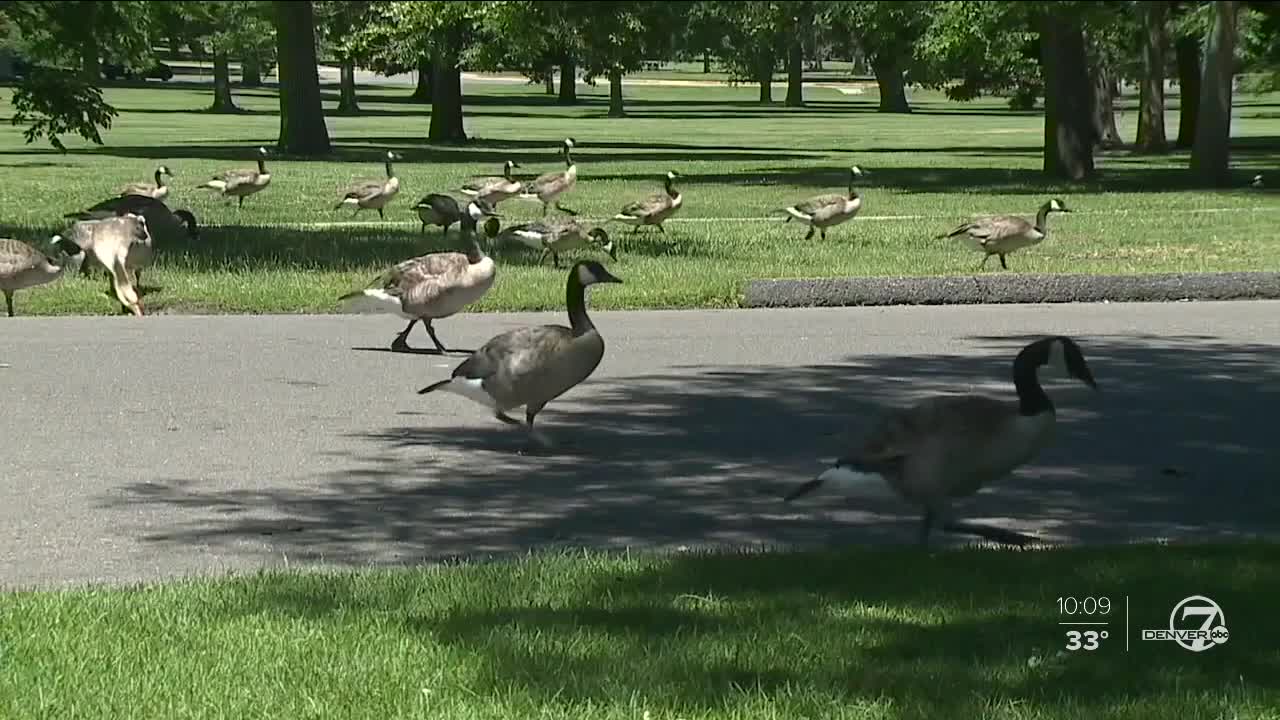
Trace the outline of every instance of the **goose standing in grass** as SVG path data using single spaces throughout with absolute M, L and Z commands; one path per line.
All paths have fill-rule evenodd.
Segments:
M 1059 199 L 1054 198 L 1041 205 L 1033 223 L 1019 216 L 998 216 L 978 219 L 961 225 L 948 233 L 936 236 L 934 240 L 958 237 L 974 250 L 985 253 L 978 269 L 982 269 L 991 256 L 998 255 L 1002 269 L 1008 269 L 1006 255 L 1015 251 L 1038 244 L 1047 236 L 1047 216 L 1053 212 L 1072 213 Z
M 593 228 L 589 230 L 581 223 L 575 219 L 550 218 L 508 227 L 501 232 L 494 242 L 499 243 L 515 240 L 534 250 L 541 250 L 542 254 L 538 261 L 539 265 L 549 254 L 553 259 L 553 266 L 560 269 L 559 258 L 560 253 L 583 248 L 594 245 L 608 254 L 613 261 L 617 259 L 615 245 L 603 228 Z
M 1038 375 L 1040 368 L 1078 380 L 1096 390 L 1097 386 L 1079 345 L 1068 336 L 1046 337 L 1026 345 L 1013 360 L 1016 401 L 978 395 L 935 396 L 888 414 L 870 433 L 817 478 L 800 485 L 784 498 L 788 502 L 828 484 L 841 487 L 851 496 L 871 497 L 889 491 L 924 509 L 919 540 L 925 545 L 935 525 L 949 532 L 972 534 L 1000 543 L 1023 544 L 1033 538 L 1008 530 L 954 520 L 949 506 L 953 499 L 969 496 L 1033 459 L 1052 439 L 1056 423 L 1055 407 L 1042 387 Z
M 393 152 L 388 150 L 384 163 L 386 175 L 385 179 L 360 181 L 348 188 L 343 197 L 333 209 L 337 210 L 345 205 L 355 206 L 354 218 L 362 209 L 376 209 L 381 219 L 385 219 L 384 208 L 399 192 L 400 180 L 393 172 L 393 161 L 401 158 Z
M 99 219 L 78 221 L 70 228 L 69 237 L 53 236 L 54 244 L 66 247 L 67 241 L 88 255 L 92 255 L 110 273 L 112 290 L 122 307 L 136 316 L 144 315 L 143 307 L 135 286 L 135 281 L 127 264 L 129 252 L 135 243 L 149 243 L 151 239 L 145 218 L 139 215 L 128 213 Z
M 16 291 L 38 286 L 53 281 L 62 275 L 66 265 L 66 261 L 58 261 L 32 246 L 16 239 L 0 238 L 0 290 L 4 295 L 8 317 L 15 317 L 14 295 Z M 55 237 L 55 245 L 60 245 L 59 238 Z
M 816 230 L 820 232 L 820 237 L 824 241 L 827 229 L 841 224 L 854 218 L 863 205 L 861 194 L 855 191 L 854 186 L 859 177 L 871 174 L 855 164 L 850 169 L 850 175 L 847 195 L 829 194 L 812 197 L 783 209 L 787 216 L 785 222 L 795 220 L 810 227 L 804 239 L 808 240 L 812 238 Z
M 258 147 L 257 169 L 234 169 L 220 172 L 198 187 L 218 191 L 221 197 L 228 199 L 235 197 L 238 201 L 237 207 L 242 207 L 245 198 L 263 190 L 271 183 L 272 175 L 266 170 L 265 161 L 269 151 L 264 147 Z
M 513 178 L 513 170 L 522 167 L 517 163 L 508 159 L 504 165 L 504 176 L 492 176 L 472 179 L 461 186 L 461 193 L 470 197 L 483 199 L 496 206 L 505 200 L 520 194 L 524 188 L 523 184 Z
M 129 214 L 140 215 L 147 220 L 148 238 L 131 244 L 126 264 L 134 274 L 135 282 L 140 285 L 141 271 L 153 263 L 154 243 L 158 241 L 162 245 L 186 239 L 190 241 L 199 240 L 198 223 L 193 213 L 184 209 L 171 210 L 163 201 L 141 195 L 126 195 L 105 200 L 96 204 L 89 209 L 65 214 L 64 218 L 80 220 L 96 220 Z M 90 265 L 83 265 L 83 271 L 88 272 Z
M 598 283 L 622 283 L 595 261 L 579 261 L 569 270 L 566 288 L 566 297 L 570 326 L 550 325 L 517 328 L 493 337 L 454 369 L 450 378 L 436 382 L 418 391 L 425 394 L 438 390 L 455 393 L 487 407 L 499 421 L 512 425 L 521 425 L 519 421 L 507 415 L 508 411 L 524 406 L 529 438 L 545 448 L 549 443 L 534 427 L 535 416 L 550 402 L 579 384 L 592 374 L 602 360 L 605 347 L 603 339 L 587 313 L 584 289 Z
M 563 207 L 558 199 L 575 188 L 577 177 L 577 169 L 571 154 L 573 147 L 577 144 L 573 137 L 563 140 L 562 150 L 566 165 L 566 170 L 542 174 L 527 184 L 519 197 L 526 200 L 539 200 L 542 204 L 544 218 L 548 213 L 549 208 L 553 203 L 556 208 L 570 215 L 577 215 L 576 211 Z
M 450 195 L 438 193 L 432 193 L 422 198 L 413 206 L 422 223 L 421 232 L 425 233 L 428 225 L 439 225 L 442 229 L 442 236 L 447 235 L 448 229 L 452 224 L 462 221 L 465 214 L 457 199 Z M 477 198 L 471 201 L 479 207 L 483 215 L 495 217 L 499 217 L 490 201 L 483 198 Z
M 656 226 L 660 232 L 665 233 L 662 223 L 677 212 L 683 205 L 683 195 L 675 189 L 674 183 L 679 174 L 674 171 L 668 171 L 665 178 L 665 193 L 651 195 L 644 199 L 624 206 L 611 220 L 633 225 L 633 233 L 638 231 L 640 227 L 645 225 Z
M 488 213 L 484 204 L 472 200 L 462 220 L 462 235 L 467 245 L 467 252 L 439 252 L 408 259 L 397 264 L 374 280 L 367 288 L 349 293 L 339 298 L 345 312 L 389 312 L 410 320 L 405 329 L 397 335 L 391 346 L 392 351 L 412 351 L 406 339 L 418 321 L 422 321 L 438 352 L 442 354 L 449 352 L 437 337 L 432 320 L 450 317 L 483 297 L 493 285 L 496 274 L 496 266 L 492 258 L 485 253 L 475 234 L 477 221 Z M 491 217 L 485 225 L 486 233 L 491 237 L 497 234 L 497 219 Z
M 120 189 L 118 196 L 139 195 L 148 197 L 158 200 L 163 200 L 168 197 L 170 190 L 169 186 L 164 185 L 163 176 L 175 177 L 174 173 L 165 165 L 161 165 L 154 171 L 154 183 L 140 182 L 127 184 Z

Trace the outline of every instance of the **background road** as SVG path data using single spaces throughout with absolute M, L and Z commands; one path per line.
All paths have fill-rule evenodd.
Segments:
M 595 313 L 608 348 L 595 377 L 546 409 L 539 422 L 554 440 L 573 443 L 552 456 L 521 456 L 524 435 L 456 396 L 416 396 L 415 390 L 447 375 L 460 358 L 384 351 L 401 323 L 390 316 L 0 318 L 0 586 L 20 586 L 131 580 L 285 564 L 396 564 L 565 544 L 647 547 L 913 541 L 915 511 L 894 502 L 855 504 L 835 496 L 814 496 L 788 507 L 777 498 L 840 450 L 840 433 L 864 427 L 881 407 L 930 391 L 984 389 L 1011 394 L 1011 355 L 1033 335 L 1064 332 L 1080 339 L 1104 392 L 1064 384 L 1056 394 L 1062 425 L 1057 444 L 1009 481 L 961 506 L 967 515 L 1066 542 L 1121 542 L 1153 538 L 1236 538 L 1253 533 L 1280 534 L 1280 479 L 1274 410 L 1280 402 L 1280 302 L 921 307 Z M 515 324 L 565 320 L 558 314 L 471 314 L 437 324 L 444 343 L 469 349 Z M 430 346 L 420 327 L 410 342 Z

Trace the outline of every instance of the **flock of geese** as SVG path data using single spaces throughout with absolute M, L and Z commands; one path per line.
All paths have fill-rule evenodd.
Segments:
M 1023 544 L 1033 539 L 1015 532 L 956 520 L 949 509 L 954 499 L 969 495 L 1034 458 L 1052 437 L 1056 417 L 1053 404 L 1040 384 L 1039 372 L 1056 372 L 1097 388 L 1080 346 L 1070 337 L 1052 335 L 1025 346 L 1013 360 L 1014 399 L 972 395 L 934 397 L 893 412 L 820 475 L 786 495 L 787 502 L 829 485 L 856 496 L 890 491 L 922 508 L 921 543 L 927 543 L 934 528 L 977 535 L 997 542 Z M 559 267 L 559 253 L 595 245 L 616 260 L 615 247 L 602 227 L 589 228 L 575 219 L 546 217 L 552 207 L 574 216 L 560 201 L 578 182 L 571 137 L 562 143 L 565 168 L 523 183 L 512 176 L 519 164 L 508 161 L 501 176 L 472 179 L 461 186 L 462 200 L 441 192 L 425 196 L 414 205 L 423 227 L 460 225 L 462 252 L 434 252 L 398 262 L 363 287 L 337 298 L 347 312 L 390 312 L 408 321 L 390 345 L 396 351 L 411 350 L 406 339 L 420 321 L 440 354 L 448 353 L 432 322 L 452 316 L 484 296 L 493 287 L 497 268 L 478 238 L 480 227 L 491 242 L 511 239 L 542 250 Z M 449 392 L 478 403 L 502 423 L 526 428 L 531 453 L 550 447 L 551 443 L 533 424 L 544 407 L 587 379 L 602 362 L 606 343 L 587 312 L 586 289 L 596 284 L 624 282 L 597 261 L 581 259 L 569 268 L 565 287 L 568 324 L 521 327 L 495 336 L 457 365 L 449 376 L 420 389 L 418 393 Z M 20 240 L 0 239 L 0 284 L 11 317 L 14 291 L 51 281 L 73 262 L 93 258 L 111 276 L 111 289 L 123 307 L 137 316 L 144 313 L 136 288 L 141 271 L 151 264 L 154 236 L 180 232 L 196 238 L 200 229 L 192 212 L 167 208 L 169 167 L 158 167 L 152 183 L 130 183 L 116 195 L 88 209 L 66 214 L 74 223 L 51 241 L 68 258 L 62 263 Z M 1007 269 L 1006 255 L 1044 240 L 1049 213 L 1070 211 L 1056 198 L 1041 205 L 1034 221 L 1009 215 L 968 222 L 937 238 L 960 238 L 983 254 L 982 267 L 993 254 Z M 850 169 L 848 193 L 816 196 L 782 209 L 787 218 L 809 226 L 807 238 L 852 219 L 863 203 L 853 184 L 867 172 L 856 166 Z M 683 196 L 674 186 L 678 173 L 667 173 L 664 192 L 624 206 L 611 220 L 658 229 L 683 206 Z M 400 158 L 388 151 L 384 178 L 362 181 L 345 190 L 334 209 L 375 210 L 381 215 L 401 188 L 392 163 Z M 199 185 L 239 204 L 270 185 L 266 148 L 259 148 L 257 168 L 227 170 Z M 497 204 L 513 198 L 536 200 L 544 206 L 541 220 L 501 228 Z M 524 423 L 508 414 L 523 407 Z

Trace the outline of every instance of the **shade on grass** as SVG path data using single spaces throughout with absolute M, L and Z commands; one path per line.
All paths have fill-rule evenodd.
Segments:
M 723 718 L 1267 718 L 1280 706 L 1280 633 L 1271 615 L 1280 580 L 1273 544 L 1224 547 L 1129 546 L 1120 548 L 1014 552 L 971 550 L 927 554 L 915 549 L 851 549 L 837 552 L 646 555 L 567 553 L 419 570 L 328 573 L 273 572 L 231 579 L 190 581 L 139 588 L 28 592 L 0 596 L 0 716 L 7 718 L 525 718 Z M 1231 633 L 1229 643 L 1199 654 L 1139 637 L 1143 628 L 1167 628 L 1173 604 L 1191 594 L 1207 594 L 1222 606 Z M 1108 636 L 1095 651 L 1066 651 L 1064 630 L 1056 598 L 1108 597 Z M 1129 643 L 1125 641 L 1125 598 L 1129 599 Z

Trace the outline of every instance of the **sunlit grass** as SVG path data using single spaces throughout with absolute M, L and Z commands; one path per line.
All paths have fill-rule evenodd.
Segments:
M 388 264 L 419 253 L 459 247 L 455 234 L 443 241 L 435 227 L 422 234 L 411 204 L 427 192 L 454 190 L 468 176 L 497 173 L 508 157 L 521 163 L 523 178 L 558 168 L 557 141 L 570 134 L 578 140 L 579 187 L 563 201 L 593 222 L 604 221 L 628 201 L 659 191 L 666 169 L 682 173 L 685 206 L 663 233 L 606 225 L 623 246 L 614 270 L 627 283 L 592 301 L 605 308 L 728 307 L 738 304 L 745 282 L 757 278 L 968 274 L 982 258 L 953 241 L 932 239 L 973 215 L 1012 212 L 1030 216 L 1048 197 L 1061 197 L 1076 213 L 1052 216 L 1048 241 L 1010 257 L 1011 272 L 1117 273 L 1280 269 L 1280 205 L 1273 194 L 1247 189 L 1247 179 L 1274 161 L 1276 95 L 1237 99 L 1237 189 L 1197 190 L 1187 182 L 1185 153 L 1150 158 L 1118 151 L 1100 156 L 1101 179 L 1078 187 L 1049 182 L 1039 173 L 1042 124 L 1039 114 L 1009 112 L 1001 100 L 949 104 L 932 92 L 913 96 L 914 115 L 888 116 L 875 113 L 876 95 L 847 95 L 820 86 L 807 89 L 807 108 L 759 107 L 752 87 L 679 88 L 638 85 L 627 88 L 629 118 L 605 118 L 606 87 L 582 88 L 583 106 L 562 108 L 535 86 L 478 83 L 468 86 L 467 127 L 474 141 L 466 146 L 427 146 L 428 107 L 405 102 L 408 88 L 363 88 L 363 116 L 326 118 L 337 150 L 330 160 L 271 157 L 272 186 L 237 209 L 194 187 L 218 169 L 252 165 L 253 147 L 274 144 L 279 125 L 275 95 L 265 88 L 236 94 L 246 114 L 208 115 L 208 92 L 197 88 L 115 88 L 106 94 L 123 112 L 99 149 L 74 140 L 67 155 L 24 144 L 16 127 L 0 132 L 0 175 L 8 180 L 0 205 L 2 234 L 39 242 L 64 226 L 61 215 L 109 196 L 123 182 L 147 178 L 160 161 L 178 172 L 171 205 L 192 209 L 207 228 L 197 243 L 168 244 L 144 279 L 151 312 L 322 312 L 335 310 L 337 295 L 367 282 Z M 537 253 L 509 247 L 493 249 L 500 266 L 498 283 L 476 310 L 555 309 L 563 304 L 563 272 L 535 265 Z M 803 241 L 806 228 L 782 221 L 777 209 L 813 194 L 843 191 L 848 165 L 856 163 L 874 172 L 861 183 L 865 204 L 859 219 L 830 231 L 826 240 Z M 74 278 L 18 294 L 19 312 L 27 315 L 113 312 L 105 281 Z M 367 211 L 352 223 L 349 210 L 332 208 L 343 187 L 357 178 L 381 176 L 380 154 L 391 147 L 407 157 L 397 168 L 404 187 L 382 221 Z M 538 217 L 539 204 L 514 200 L 502 205 L 505 224 Z M 1132 113 L 1124 114 L 1120 132 L 1132 137 Z M 1176 100 L 1168 117 L 1176 131 Z

